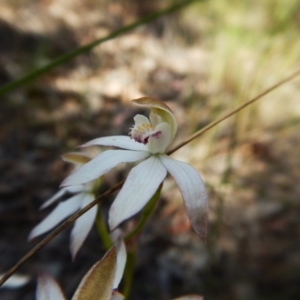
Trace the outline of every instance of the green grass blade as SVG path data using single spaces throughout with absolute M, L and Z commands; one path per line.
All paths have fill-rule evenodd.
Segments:
M 5 85 L 0 88 L 0 97 L 7 93 L 19 87 L 43 74 L 56 67 L 74 58 L 83 53 L 87 52 L 96 46 L 109 40 L 111 40 L 132 30 L 142 25 L 146 24 L 163 16 L 178 10 L 194 2 L 203 0 L 186 0 L 188 1 L 183 1 L 174 5 L 172 5 L 165 9 L 155 13 L 149 15 L 139 20 L 121 28 L 109 34 L 105 37 L 96 40 L 86 45 L 77 48 L 55 59 L 48 64 L 42 67 L 32 71 L 22 77 L 11 82 Z

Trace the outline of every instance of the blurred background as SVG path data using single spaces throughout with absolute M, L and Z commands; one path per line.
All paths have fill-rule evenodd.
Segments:
M 100 136 L 127 134 L 138 110 L 130 105 L 130 100 L 145 95 L 156 97 L 164 101 L 170 106 L 178 120 L 179 130 L 175 144 L 264 90 L 299 68 L 300 44 L 300 2 L 296 0 L 208 0 L 191 5 L 180 11 L 163 17 L 116 39 L 107 42 L 2 97 L 0 107 L 0 273 L 8 269 L 40 240 L 26 241 L 30 230 L 52 210 L 38 211 L 45 200 L 56 192 L 60 183 L 69 174 L 70 166 L 60 160 L 60 154 L 75 150 L 78 145 Z M 299 101 L 300 79 L 290 82 L 211 130 L 171 156 L 192 164 L 202 176 L 208 189 L 210 210 L 208 242 L 204 245 L 190 227 L 179 191 L 171 177 L 165 181 L 160 202 L 139 240 L 135 275 L 130 300 L 167 300 L 183 294 L 203 294 L 205 299 L 228 300 L 289 300 L 300 299 L 300 105 Z M 56 57 L 116 30 L 127 24 L 163 8 L 177 1 L 39 0 L 0 0 L 0 86 L 50 62 Z M 14 290 L 0 289 L 0 298 L 7 300 L 33 300 L 36 286 L 35 278 L 39 272 L 47 272 L 58 280 L 69 299 L 83 275 L 105 252 L 94 227 L 73 263 L 69 251 L 69 229 L 59 235 L 24 265 L 18 273 L 32 276 L 32 281 L 22 288 Z M 101 191 L 105 190 L 125 177 L 131 166 L 125 165 L 106 175 Z M 109 206 L 115 195 L 103 201 L 105 209 Z

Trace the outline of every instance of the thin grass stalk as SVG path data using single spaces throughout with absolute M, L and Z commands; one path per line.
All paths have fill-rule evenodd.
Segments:
M 106 37 L 98 39 L 86 45 L 84 45 L 61 56 L 55 59 L 48 64 L 42 67 L 32 71 L 22 77 L 11 82 L 7 84 L 0 88 L 0 97 L 7 93 L 31 81 L 41 75 L 60 65 L 61 65 L 82 54 L 89 51 L 95 47 L 107 41 L 111 40 L 132 30 L 140 26 L 151 22 L 163 16 L 179 10 L 190 4 L 194 2 L 199 2 L 204 0 L 187 0 L 170 6 L 162 11 L 156 12 L 128 25 L 121 28 L 107 35 Z
M 234 110 L 226 114 L 222 117 L 210 123 L 206 126 L 200 130 L 195 133 L 191 136 L 167 152 L 166 154 L 169 155 L 173 153 L 182 147 L 201 135 L 213 127 L 230 117 L 234 115 L 251 104 L 255 102 L 279 87 L 295 78 L 299 75 L 300 75 L 300 70 L 298 70 L 292 74 L 276 84 L 267 89 L 258 95 L 240 106 Z

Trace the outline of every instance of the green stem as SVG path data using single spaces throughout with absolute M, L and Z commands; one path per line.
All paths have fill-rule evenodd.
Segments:
M 125 296 L 125 300 L 128 300 L 129 298 L 130 293 L 132 285 L 134 270 L 135 270 L 136 254 L 136 247 L 134 246 L 130 246 L 132 247 L 127 248 L 127 259 L 125 268 L 124 273 L 123 279 L 124 285 L 123 295 Z
M 176 4 L 172 5 L 165 9 L 158 12 L 154 13 L 128 25 L 121 28 L 107 35 L 106 37 L 98 39 L 86 45 L 82 46 L 63 55 L 55 59 L 48 64 L 42 67 L 32 71 L 22 77 L 11 82 L 3 86 L 0 90 L 0 96 L 2 96 L 8 92 L 38 77 L 39 75 L 43 74 L 57 66 L 58 66 L 76 57 L 77 56 L 90 50 L 96 46 L 102 43 L 115 38 L 132 30 L 140 26 L 148 23 L 160 17 L 173 12 L 182 8 L 192 3 L 200 0 L 186 0 Z
M 98 206 L 98 212 L 96 220 L 96 225 L 98 232 L 103 244 L 107 250 L 111 248 L 112 244 L 111 238 L 105 222 L 103 216 L 103 214 L 100 203 Z

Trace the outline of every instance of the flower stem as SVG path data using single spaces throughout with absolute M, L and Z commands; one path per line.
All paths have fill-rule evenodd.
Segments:
M 98 212 L 96 220 L 96 225 L 98 233 L 106 250 L 110 249 L 112 245 L 112 243 L 109 232 L 106 225 L 105 221 L 104 220 L 103 213 L 100 203 L 98 206 Z
M 132 244 L 129 247 L 127 244 L 127 259 L 125 268 L 124 272 L 123 281 L 124 290 L 123 291 L 123 295 L 125 296 L 125 300 L 128 300 L 129 298 L 130 293 L 132 285 L 133 277 L 135 268 L 136 256 L 136 246 Z

